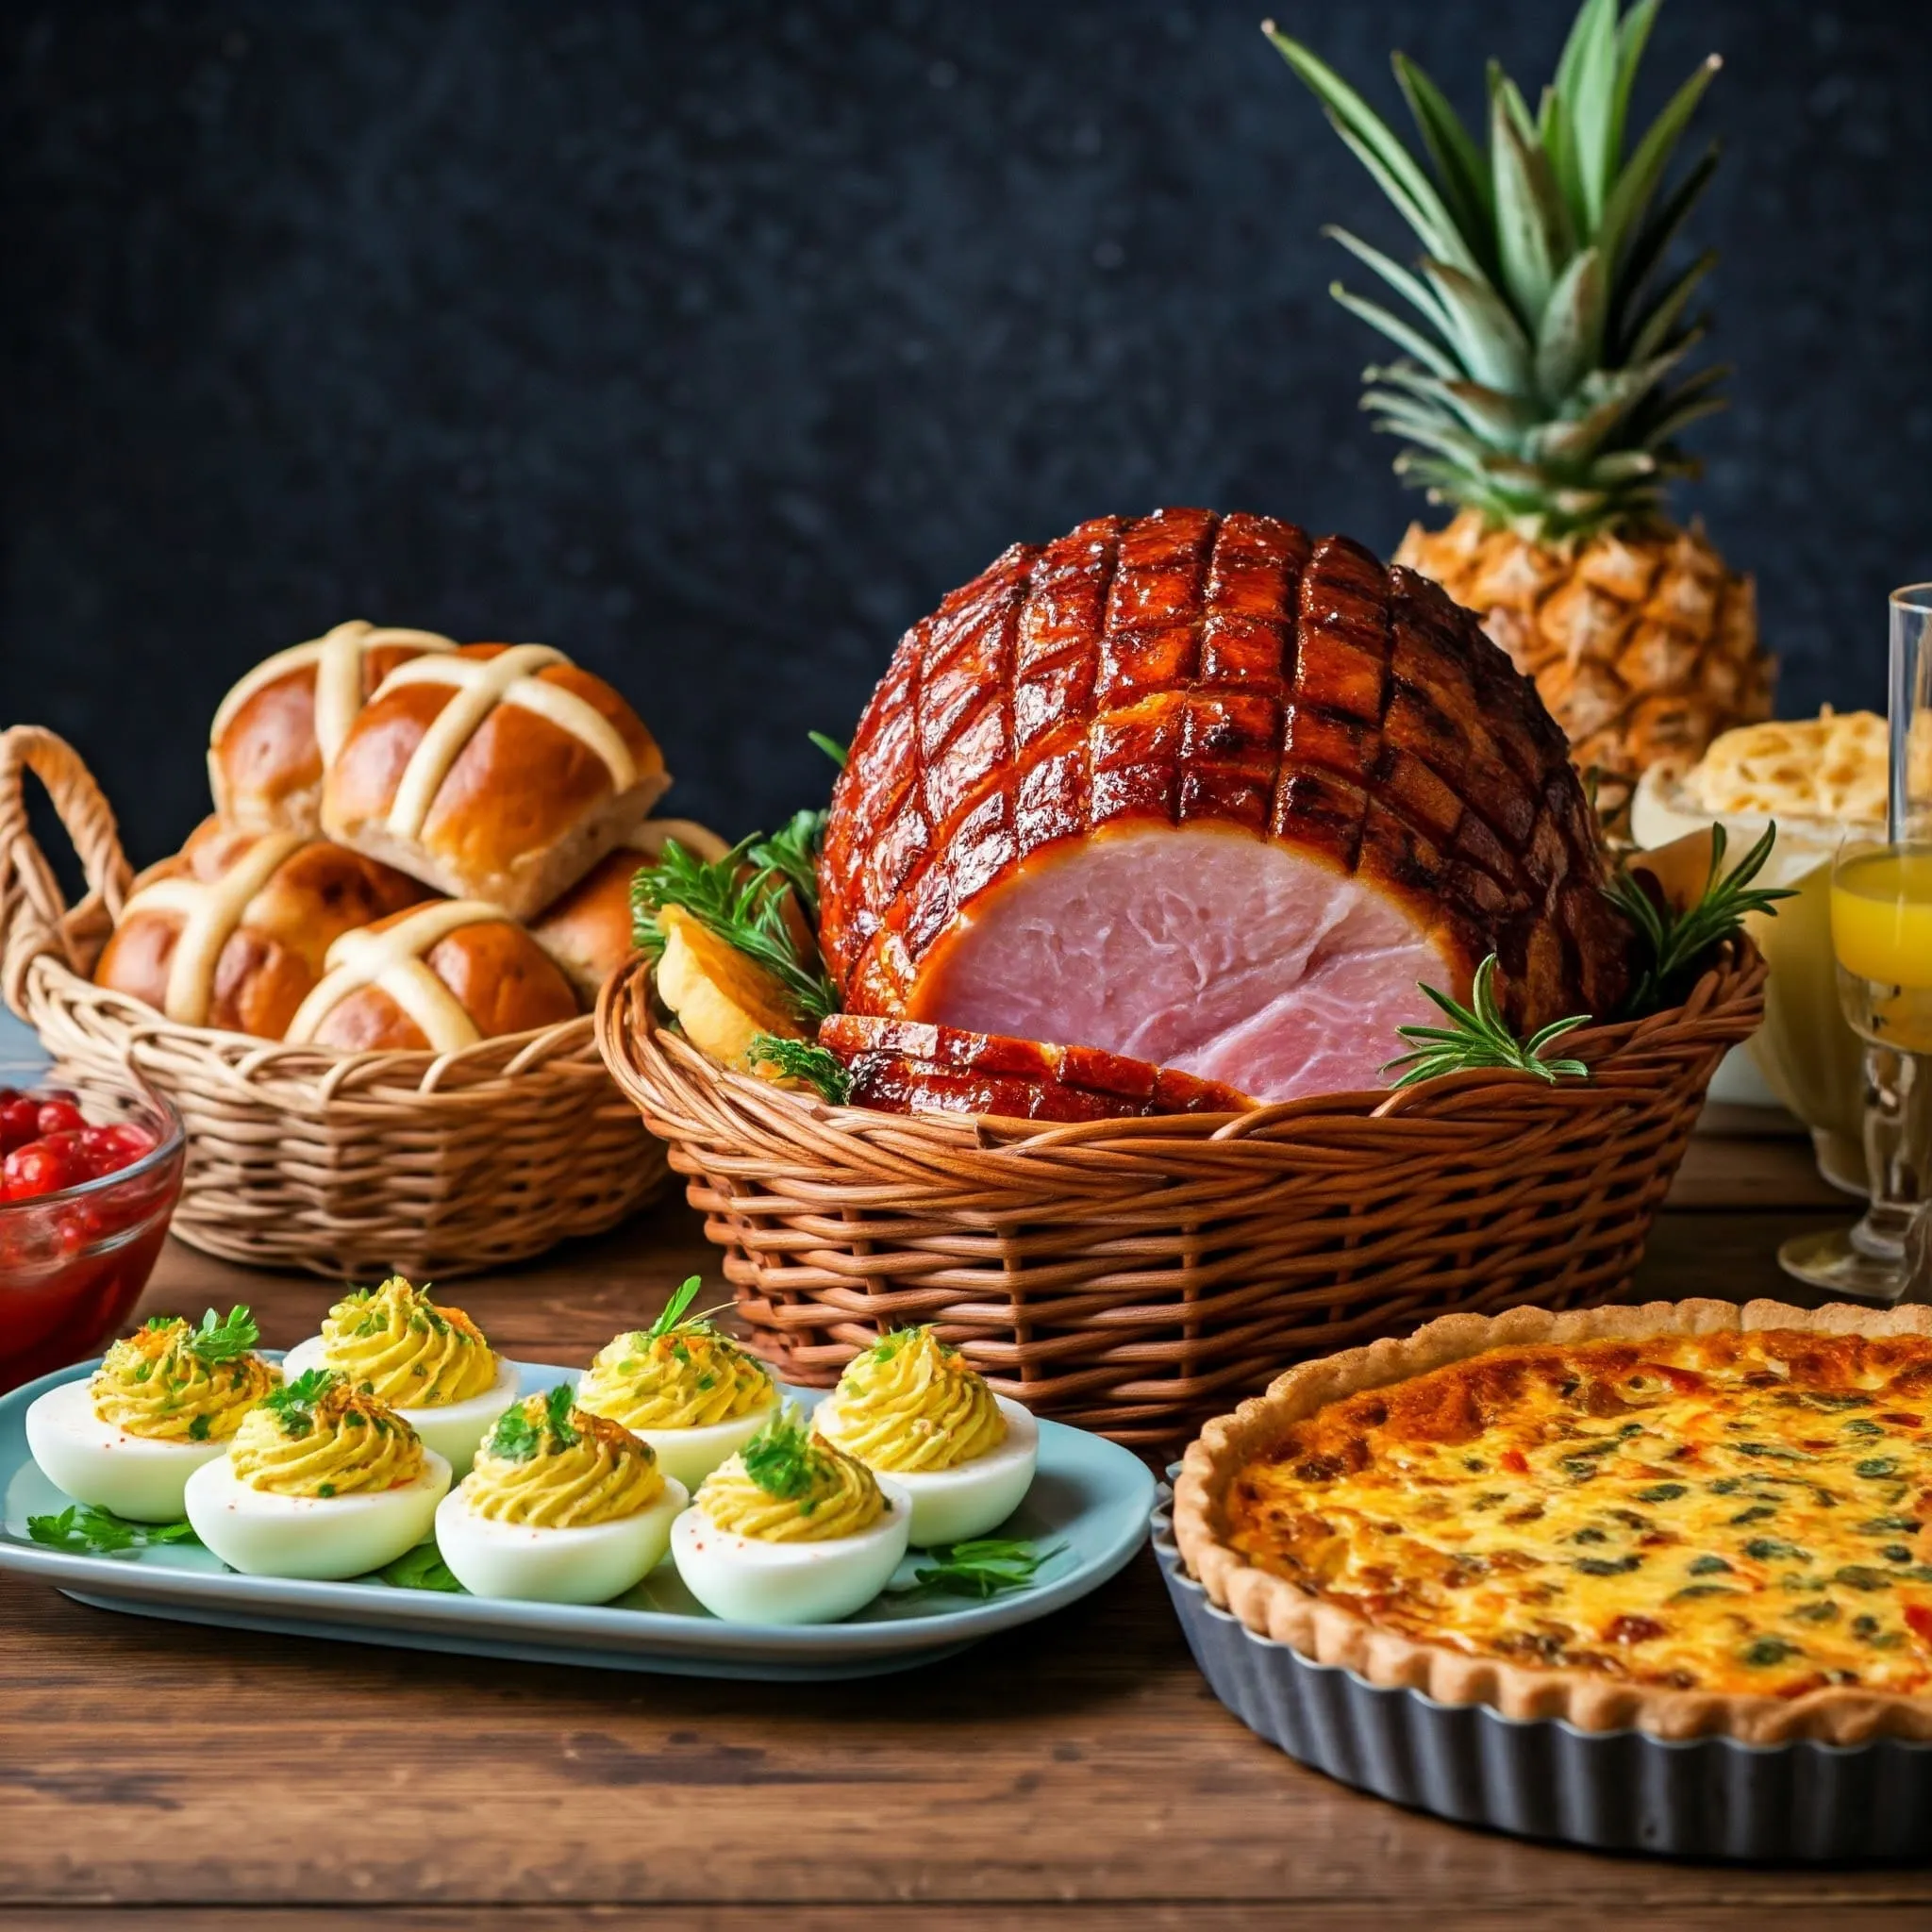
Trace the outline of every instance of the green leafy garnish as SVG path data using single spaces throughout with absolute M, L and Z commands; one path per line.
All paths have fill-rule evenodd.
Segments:
M 257 1406 L 267 1409 L 276 1416 L 285 1434 L 296 1438 L 308 1434 L 314 1426 L 313 1408 L 327 1390 L 341 1378 L 337 1372 L 317 1367 L 310 1369 L 263 1396 Z
M 1041 1569 L 1066 1548 L 1062 1542 L 1041 1552 L 1025 1541 L 1001 1539 L 980 1539 L 927 1550 L 928 1561 L 915 1568 L 912 1582 L 889 1586 L 889 1594 L 902 1598 L 917 1595 L 944 1593 L 987 1599 L 1000 1593 L 1031 1586 Z
M 1553 1084 L 1561 1076 L 1588 1078 L 1589 1067 L 1577 1059 L 1544 1059 L 1544 1051 L 1562 1035 L 1587 1023 L 1589 1015 L 1574 1015 L 1542 1027 L 1526 1041 L 1518 1041 L 1500 1012 L 1492 987 L 1499 960 L 1493 953 L 1479 965 L 1474 977 L 1471 1007 L 1464 1007 L 1436 988 L 1424 984 L 1419 989 L 1452 1020 L 1450 1028 L 1405 1024 L 1396 1029 L 1402 1039 L 1413 1043 L 1412 1050 L 1384 1064 L 1384 1074 L 1406 1068 L 1394 1084 L 1398 1090 L 1455 1072 L 1475 1069 L 1510 1069 L 1530 1073 Z
M 806 1495 L 815 1487 L 814 1453 L 808 1434 L 795 1405 L 787 1403 L 745 1445 L 741 1455 L 747 1475 L 759 1490 L 779 1500 L 792 1500 Z
M 1775 902 L 1795 895 L 1792 889 L 1755 887 L 1752 883 L 1771 857 L 1777 828 L 1773 821 L 1739 863 L 1727 874 L 1723 871 L 1727 837 L 1721 822 L 1712 826 L 1710 864 L 1701 895 L 1684 911 L 1655 902 L 1629 870 L 1618 872 L 1608 889 L 1609 896 L 1635 926 L 1650 956 L 1623 1008 L 1626 1016 L 1637 1017 L 1674 1004 L 1707 951 L 1740 931 L 1745 916 L 1757 911 L 1775 917 Z
M 747 846 L 746 857 L 756 868 L 780 874 L 791 887 L 809 921 L 816 926 L 819 915 L 817 860 L 822 846 L 827 815 L 824 810 L 800 809 L 778 833 L 755 838 Z
M 769 1064 L 776 1067 L 784 1077 L 801 1080 L 812 1087 L 825 1101 L 835 1105 L 849 1104 L 852 1082 L 848 1069 L 829 1049 L 812 1042 L 761 1034 L 754 1038 L 746 1053 L 750 1065 Z
M 120 1554 L 148 1547 L 198 1541 L 192 1524 L 185 1521 L 157 1524 L 131 1522 L 97 1506 L 73 1503 L 57 1514 L 30 1516 L 27 1520 L 28 1534 L 35 1542 L 58 1550 L 95 1555 Z
M 694 1274 L 684 1281 L 673 1293 L 666 1306 L 647 1332 L 652 1340 L 659 1339 L 685 1324 L 686 1313 L 701 1289 L 701 1276 Z
M 544 1395 L 541 1421 L 532 1422 L 523 1402 L 508 1409 L 491 1427 L 482 1446 L 485 1453 L 508 1461 L 527 1461 L 546 1447 L 553 1454 L 576 1444 L 580 1435 L 570 1420 L 576 1390 L 569 1383 L 558 1383 Z
M 225 1320 L 211 1307 L 206 1310 L 198 1326 L 192 1332 L 185 1344 L 186 1351 L 209 1365 L 232 1360 L 255 1349 L 260 1341 L 258 1330 L 248 1306 L 235 1304 Z
M 645 1333 L 648 1341 L 656 1341 L 680 1333 L 712 1334 L 711 1318 L 732 1305 L 726 1302 L 694 1315 L 687 1313 L 701 1289 L 702 1276 L 692 1275 L 685 1280 L 673 1293 L 664 1308 Z M 626 1363 L 626 1369 L 635 1369 L 635 1363 Z
M 807 735 L 811 743 L 831 759 L 841 771 L 844 770 L 848 762 L 848 749 L 827 735 L 815 730 L 808 730 Z
M 674 839 L 666 841 L 661 859 L 636 874 L 631 893 L 636 943 L 654 960 L 662 957 L 664 941 L 657 914 L 669 906 L 684 910 L 716 937 L 766 968 L 778 980 L 804 1022 L 817 1023 L 838 1008 L 838 996 L 821 963 L 808 963 L 783 913 L 786 897 L 797 888 L 790 865 L 797 860 L 790 844 L 783 845 L 784 862 L 771 841 L 754 833 L 714 862 L 702 861 Z M 762 863 L 753 854 L 759 848 L 767 855 Z
M 414 1546 L 403 1556 L 375 1573 L 382 1582 L 395 1588 L 454 1593 L 465 1593 L 463 1587 L 449 1570 L 435 1541 L 431 1541 Z

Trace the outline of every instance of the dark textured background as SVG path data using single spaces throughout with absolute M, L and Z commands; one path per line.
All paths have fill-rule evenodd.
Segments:
M 5 433 L 0 718 L 50 722 L 96 762 L 145 859 L 174 844 L 204 808 L 201 750 L 211 708 L 246 664 L 345 615 L 562 644 L 632 694 L 683 779 L 671 805 L 737 830 L 821 793 L 827 773 L 803 730 L 846 731 L 900 630 L 1015 538 L 1046 538 L 1088 514 L 1183 501 L 1273 510 L 1391 548 L 1411 508 L 1354 404 L 1371 338 L 1324 295 L 1342 258 L 1315 230 L 1336 219 L 1407 254 L 1409 240 L 1257 30 L 1261 0 L 1193 4 L 348 4 L 63 5 L 4 10 Z M 1708 474 L 1686 497 L 1733 560 L 1756 572 L 1788 709 L 1880 699 L 1885 591 L 1932 569 L 1932 6 L 1669 0 L 1652 46 L 1649 107 L 1714 46 L 1727 60 L 1704 113 L 1728 148 L 1702 228 L 1725 253 L 1715 289 L 1736 407 L 1695 433 Z M 1540 87 L 1569 11 L 1556 0 L 1357 0 L 1319 7 L 1277 0 L 1283 17 L 1394 112 L 1386 49 L 1405 46 L 1472 111 L 1488 51 Z

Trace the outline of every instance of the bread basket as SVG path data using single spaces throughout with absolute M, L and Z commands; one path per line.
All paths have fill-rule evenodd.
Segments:
M 347 1278 L 390 1267 L 443 1279 L 533 1256 L 567 1237 L 607 1229 L 651 1197 L 666 1179 L 664 1153 L 612 1085 L 598 1056 L 590 1017 L 438 1056 L 427 1052 L 341 1053 L 177 1024 L 86 978 L 128 890 L 131 874 L 109 807 L 77 754 L 54 733 L 25 724 L 0 732 L 0 993 L 57 1058 L 83 1066 L 135 1067 L 175 1103 L 189 1129 L 189 1171 L 172 1231 L 194 1247 L 232 1261 Z M 89 891 L 70 909 L 28 825 L 24 779 L 29 770 L 42 781 L 80 858 Z
M 1002 1393 L 1130 1445 L 1170 1445 L 1207 1411 L 1257 1390 L 1291 1362 L 1459 1309 L 1491 1311 L 1527 1301 L 1557 1308 L 1610 1300 L 1628 1283 L 1720 1058 L 1757 1025 L 1766 967 L 1748 939 L 1729 943 L 1678 1008 L 1565 1036 L 1562 1051 L 1588 1062 L 1592 1077 L 1552 1086 L 1527 1074 L 1462 1073 L 1400 1091 L 1310 1097 L 1239 1114 L 1094 1122 L 1067 1126 L 837 1108 L 712 1063 L 659 1021 L 646 961 L 637 958 L 603 989 L 597 1038 L 612 1074 L 687 1180 L 757 1345 L 791 1381 L 822 1385 L 884 1328 L 937 1322 Z

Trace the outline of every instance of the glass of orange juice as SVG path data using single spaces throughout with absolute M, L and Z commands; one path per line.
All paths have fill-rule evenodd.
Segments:
M 1863 1139 L 1871 1196 L 1867 1214 L 1855 1227 L 1794 1238 L 1779 1250 L 1786 1272 L 1834 1295 L 1885 1303 L 1897 1302 L 1910 1284 L 1907 1238 L 1932 1192 L 1932 583 L 1905 587 L 1891 597 L 1888 836 L 1881 841 L 1848 841 L 1839 849 L 1831 878 L 1830 917 L 1840 1009 L 1864 1044 Z

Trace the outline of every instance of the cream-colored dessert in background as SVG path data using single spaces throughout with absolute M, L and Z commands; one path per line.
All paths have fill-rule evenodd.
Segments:
M 1753 915 L 1746 926 L 1771 964 L 1764 1024 L 1742 1051 L 1776 1099 L 1811 1130 L 1822 1174 L 1837 1185 L 1862 1191 L 1862 1046 L 1840 1011 L 1830 924 L 1830 880 L 1833 858 L 1844 839 L 1883 837 L 1888 783 L 1889 735 L 1885 719 L 1870 711 L 1836 713 L 1827 706 L 1817 718 L 1754 724 L 1721 735 L 1696 765 L 1678 773 L 1657 767 L 1643 775 L 1632 802 L 1631 829 L 1638 845 L 1651 849 L 1715 823 L 1723 824 L 1734 858 L 1776 823 L 1777 841 L 1759 882 L 1793 890 L 1773 916 Z M 1932 741 L 1914 750 L 1932 768 Z

